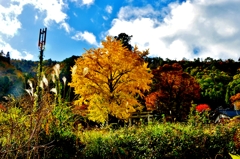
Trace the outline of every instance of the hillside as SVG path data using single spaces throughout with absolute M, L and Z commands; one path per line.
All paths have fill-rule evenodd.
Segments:
M 8 94 L 12 94 L 15 96 L 20 96 L 22 93 L 25 86 L 24 74 L 20 71 L 16 69 L 16 67 L 10 64 L 5 61 L 0 61 L 0 100 L 2 100 L 2 97 L 8 95 Z
M 18 96 L 22 95 L 23 92 L 24 94 L 24 90 L 27 86 L 26 85 L 28 79 L 36 79 L 38 63 L 38 61 L 25 60 L 21 60 L 11 59 L 9 63 L 6 59 L 7 58 L 1 57 L 0 62 L 0 101 L 3 100 L 2 96 L 5 96 L 9 94 L 13 94 L 14 96 Z M 43 70 L 49 80 L 51 78 L 51 74 L 53 70 L 53 66 L 57 63 L 59 63 L 61 71 L 60 77 L 61 79 L 64 75 L 67 79 L 67 81 L 71 81 L 71 76 L 70 69 L 74 64 L 74 60 L 78 58 L 77 56 L 74 56 L 67 58 L 61 62 L 54 61 L 50 59 L 46 60 L 43 61 Z

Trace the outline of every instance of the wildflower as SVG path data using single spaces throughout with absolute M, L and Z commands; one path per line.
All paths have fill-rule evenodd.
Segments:
M 46 77 L 45 76 L 44 74 L 43 77 L 42 81 L 47 88 L 48 85 L 48 81 Z
M 32 94 L 30 89 L 25 89 L 26 92 L 31 96 L 32 96 Z
M 32 81 L 28 79 L 28 81 L 27 81 L 30 87 L 31 88 L 27 90 L 29 91 L 26 90 L 31 97 L 33 96 L 33 86 Z
M 53 88 L 49 91 L 54 93 L 57 94 L 57 89 L 55 88 Z
M 55 78 L 55 74 L 53 73 L 51 74 L 53 83 L 55 83 L 56 79 Z
M 66 84 L 66 80 L 67 80 L 65 76 L 62 78 L 62 79 L 64 83 L 65 86 Z
M 33 90 L 33 88 L 29 89 L 25 89 L 25 90 L 29 95 L 31 98 L 31 100 L 34 95 Z
M 28 81 L 27 81 L 30 87 L 30 88 L 34 88 L 33 87 L 32 81 L 28 79 Z
M 59 78 L 60 70 L 60 66 L 61 65 L 57 64 L 53 67 L 56 77 Z

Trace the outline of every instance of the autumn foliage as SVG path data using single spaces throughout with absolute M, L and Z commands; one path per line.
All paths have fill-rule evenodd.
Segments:
M 240 93 L 238 93 L 230 97 L 230 101 L 233 103 L 238 100 L 240 100 Z
M 190 109 L 191 105 L 191 101 L 200 98 L 200 87 L 196 80 L 186 72 L 183 72 L 181 65 L 175 62 L 173 65 L 166 64 L 152 71 L 154 76 L 153 81 L 152 92 L 146 98 L 146 106 L 148 110 L 157 110 L 161 113 L 163 113 L 166 115 L 171 115 L 178 120 L 185 118 Z
M 74 88 L 75 94 L 79 95 L 79 97 L 75 102 L 76 105 L 87 105 L 88 116 L 92 121 L 103 122 L 108 121 L 108 115 L 114 116 L 120 119 L 126 119 L 130 116 L 132 112 L 142 109 L 142 105 L 137 101 L 136 96 L 142 97 L 144 96 L 143 92 L 149 90 L 152 76 L 149 69 L 144 61 L 142 57 L 145 52 L 140 52 L 136 47 L 132 52 L 127 48 L 122 46 L 121 42 L 111 37 L 107 37 L 106 41 L 102 41 L 102 48 L 92 49 L 86 51 L 82 56 L 76 60 L 76 64 L 72 69 L 72 81 L 69 85 Z

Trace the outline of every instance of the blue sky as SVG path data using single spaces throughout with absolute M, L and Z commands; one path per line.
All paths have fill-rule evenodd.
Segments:
M 47 27 L 47 44 L 44 53 L 44 59 L 50 59 L 60 61 L 73 55 L 81 55 L 87 49 L 101 47 L 101 42 L 107 35 L 116 36 L 121 33 L 125 33 L 132 36 L 131 45 L 137 45 L 140 50 L 149 49 L 151 56 L 180 60 L 184 58 L 191 60 L 198 57 L 204 59 L 207 57 L 211 57 L 215 59 L 226 59 L 230 58 L 237 61 L 240 56 L 240 0 L 0 0 L 0 49 L 5 52 L 9 51 L 11 58 L 17 59 L 38 60 L 39 52 L 37 45 L 38 39 L 39 29 Z

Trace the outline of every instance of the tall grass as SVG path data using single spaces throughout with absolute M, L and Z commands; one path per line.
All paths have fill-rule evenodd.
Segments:
M 28 80 L 29 87 L 26 90 L 26 95 L 20 98 L 16 98 L 11 95 L 8 96 L 8 102 L 4 104 L 4 110 L 0 112 L 0 158 L 50 158 L 55 151 L 54 157 L 64 157 L 63 153 L 56 153 L 59 149 L 63 149 L 63 147 L 67 147 L 65 151 L 73 147 L 76 139 L 73 126 L 74 120 L 70 104 L 69 102 L 62 98 L 62 92 L 65 92 L 66 79 L 62 82 L 60 79 L 60 65 L 58 64 L 53 67 L 53 74 L 51 80 L 47 79 L 43 73 L 40 81 L 38 81 L 35 88 L 33 81 Z M 61 145 L 65 141 L 69 141 L 69 144 Z

